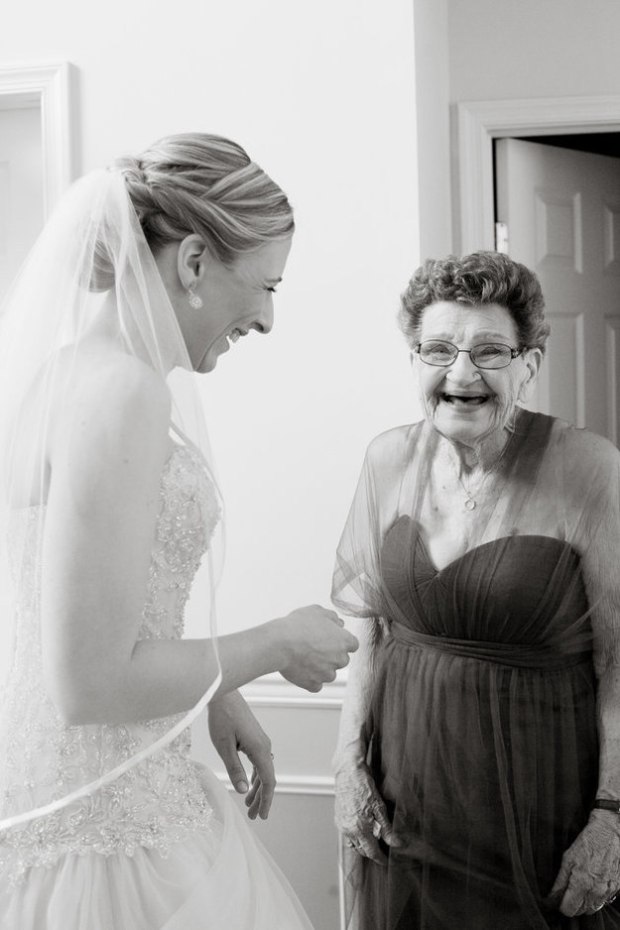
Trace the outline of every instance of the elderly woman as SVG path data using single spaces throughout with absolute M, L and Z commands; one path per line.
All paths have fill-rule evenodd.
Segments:
M 620 823 L 620 455 L 608 440 L 523 407 L 543 359 L 548 331 L 538 279 L 527 268 L 500 254 L 480 252 L 466 257 L 427 262 L 416 272 L 402 298 L 400 321 L 409 346 L 425 419 L 381 434 L 371 442 L 338 552 L 333 602 L 350 615 L 369 618 L 362 646 L 351 665 L 336 759 L 337 821 L 344 838 L 350 923 L 365 930 L 505 930 L 620 927 Z

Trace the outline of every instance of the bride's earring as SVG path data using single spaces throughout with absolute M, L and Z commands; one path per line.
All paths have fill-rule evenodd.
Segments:
M 193 310 L 198 310 L 202 309 L 203 305 L 203 301 L 199 295 L 195 294 L 190 285 L 187 289 L 188 295 L 188 301 Z

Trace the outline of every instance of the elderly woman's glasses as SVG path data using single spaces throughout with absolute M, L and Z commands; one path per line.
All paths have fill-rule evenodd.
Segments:
M 454 363 L 458 356 L 462 352 L 468 353 L 473 364 L 480 369 L 500 369 L 508 366 L 512 360 L 522 354 L 525 348 L 516 349 L 502 343 L 484 343 L 476 345 L 469 349 L 460 349 L 450 342 L 441 340 L 429 340 L 418 344 L 414 349 L 424 363 L 440 367 L 446 367 Z

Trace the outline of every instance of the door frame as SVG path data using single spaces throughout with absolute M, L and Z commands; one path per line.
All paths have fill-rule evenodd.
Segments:
M 604 96 L 463 101 L 456 104 L 456 119 L 458 170 L 457 182 L 458 196 L 455 205 L 458 216 L 457 230 L 460 234 L 460 252 L 466 253 L 480 249 L 494 249 L 494 185 L 493 142 L 495 138 L 543 135 L 573 134 L 620 131 L 620 96 Z
M 27 106 L 39 106 L 41 114 L 44 207 L 44 214 L 47 218 L 60 196 L 74 178 L 75 160 L 73 148 L 72 124 L 73 110 L 73 68 L 67 61 L 46 61 L 44 62 L 16 63 L 0 66 L 0 109 L 4 110 Z

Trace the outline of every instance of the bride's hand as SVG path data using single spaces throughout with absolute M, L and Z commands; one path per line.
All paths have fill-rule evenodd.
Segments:
M 250 819 L 267 819 L 272 803 L 276 782 L 270 739 L 262 729 L 245 701 L 238 691 L 232 691 L 213 699 L 209 705 L 209 730 L 212 742 L 223 761 L 230 779 L 236 791 L 246 795 L 245 801 Z M 252 778 L 249 786 L 246 772 L 238 752 L 244 752 L 253 765 Z
M 346 666 L 349 661 L 349 653 L 358 649 L 358 640 L 344 628 L 344 623 L 335 612 L 317 605 L 313 605 L 295 610 L 282 620 L 273 621 L 284 636 L 286 659 L 279 669 L 283 677 L 300 687 L 312 692 L 318 692 L 324 683 L 333 681 L 339 668 Z

